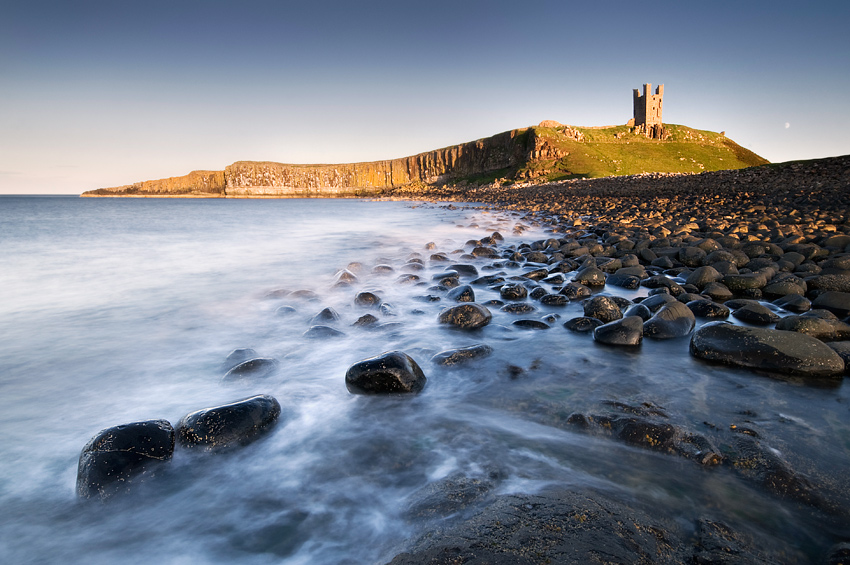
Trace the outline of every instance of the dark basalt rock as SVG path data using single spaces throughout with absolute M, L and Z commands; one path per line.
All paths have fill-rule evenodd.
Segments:
M 447 309 L 440 313 L 438 320 L 440 324 L 447 324 L 459 329 L 472 330 L 483 327 L 490 323 L 492 315 L 486 307 L 476 303 L 465 303 L 460 305 Z
M 417 363 L 405 353 L 397 351 L 383 353 L 377 356 L 365 359 L 351 366 L 346 373 L 345 378 L 346 387 L 352 394 L 395 394 L 418 393 L 425 387 L 426 377 Z
M 611 322 L 615 320 L 621 319 L 623 315 L 618 305 L 611 297 L 605 296 L 595 296 L 584 302 L 583 307 L 584 315 L 587 317 L 595 318 L 605 323 Z
M 695 269 L 686 279 L 686 284 L 691 284 L 700 289 L 704 288 L 708 283 L 720 281 L 724 276 L 712 266 L 702 266 Z
M 724 305 L 715 302 L 709 299 L 702 299 L 689 302 L 685 305 L 693 312 L 696 317 L 700 317 L 712 319 L 726 319 L 730 314 L 730 309 Z
M 649 320 L 653 314 L 650 309 L 646 306 L 641 303 L 629 305 L 622 317 L 631 316 L 639 316 L 645 321 Z
M 256 351 L 250 348 L 237 348 L 230 353 L 222 364 L 222 368 L 225 372 L 229 370 L 243 362 L 257 357 Z
M 812 303 L 813 307 L 828 310 L 832 312 L 840 318 L 847 317 L 850 313 L 850 292 L 826 291 L 818 295 Z
M 453 264 L 448 269 L 456 271 L 459 275 L 464 276 L 468 276 L 477 277 L 479 273 L 477 269 L 474 265 L 468 264 Z
M 850 341 L 834 341 L 825 343 L 838 354 L 845 363 L 845 374 L 850 371 Z
M 606 281 L 606 276 L 603 271 L 596 267 L 585 267 L 577 272 L 572 279 L 573 282 L 590 287 L 604 286 Z
M 357 294 L 354 301 L 357 306 L 368 308 L 375 308 L 379 307 L 381 303 L 381 299 L 375 294 L 371 292 L 364 291 Z
M 334 309 L 330 307 L 326 307 L 318 313 L 310 320 L 310 324 L 314 325 L 332 322 L 336 322 L 340 320 L 340 316 Z
M 368 327 L 372 326 L 380 320 L 377 317 L 371 314 L 365 314 L 356 320 L 352 325 L 358 327 Z
M 274 372 L 278 366 L 278 361 L 271 358 L 254 358 L 240 363 L 229 370 L 222 378 L 223 381 L 231 381 L 248 378 L 265 378 Z
M 540 297 L 540 303 L 546 306 L 565 306 L 569 303 L 569 299 L 565 296 L 560 294 L 546 294 Z
M 724 322 L 710 322 L 695 332 L 690 343 L 690 351 L 693 356 L 707 360 L 738 366 L 787 374 L 812 377 L 833 377 L 841 375 L 844 369 L 844 364 L 840 357 L 821 341 L 801 333 L 770 329 L 737 326 Z
M 685 304 L 675 301 L 666 304 L 650 319 L 643 324 L 643 332 L 646 337 L 657 339 L 669 339 L 683 337 L 689 334 L 693 329 L 695 325 L 695 315 Z
M 790 312 L 801 313 L 806 312 L 811 309 L 811 301 L 803 296 L 795 294 L 789 294 L 773 301 L 772 304 Z
M 227 404 L 195 411 L 183 417 L 177 425 L 177 439 L 180 444 L 187 447 L 201 447 L 211 450 L 248 442 L 256 437 L 259 432 L 267 428 L 277 420 L 281 412 L 281 407 L 276 399 L 268 395 L 258 395 Z
M 639 277 L 631 275 L 624 275 L 616 273 L 607 276 L 606 283 L 610 285 L 632 290 L 639 289 L 641 280 Z
M 572 301 L 591 296 L 592 290 L 587 286 L 574 282 L 570 282 L 561 289 L 559 293 L 565 296 Z
M 500 311 L 510 314 L 518 315 L 530 313 L 536 311 L 536 307 L 531 304 L 527 303 L 511 303 L 504 306 L 500 308 Z
M 649 296 L 640 302 L 640 303 L 654 313 L 660 310 L 665 305 L 677 301 L 672 295 L 666 294 L 656 294 Z
M 603 325 L 603 322 L 594 318 L 583 316 L 581 317 L 576 317 L 569 320 L 563 324 L 565 328 L 571 331 L 579 333 L 584 333 L 589 332 L 602 325 Z
M 631 316 L 602 325 L 593 330 L 593 336 L 595 341 L 609 345 L 636 346 L 641 344 L 643 336 L 643 319 L 638 316 Z
M 539 320 L 529 319 L 521 319 L 513 322 L 512 325 L 525 329 L 541 330 L 545 330 L 550 329 L 550 326 L 544 322 Z
M 345 333 L 329 326 L 319 325 L 314 325 L 304 332 L 303 336 L 312 339 L 323 339 L 344 337 Z
M 776 325 L 776 329 L 804 333 L 822 341 L 841 341 L 850 339 L 850 325 L 838 320 L 803 315 L 805 316 L 790 316 L 780 319 Z
M 174 449 L 174 430 L 167 420 L 150 420 L 116 426 L 102 430 L 85 445 L 79 459 L 76 487 L 78 496 L 85 498 L 96 496 L 105 499 L 120 492 L 128 490 L 131 483 L 151 474 L 156 465 L 170 459 Z
M 487 286 L 501 283 L 505 281 L 504 277 L 500 275 L 489 275 L 480 277 L 470 282 L 471 285 L 482 286 Z
M 763 305 L 756 303 L 743 305 L 732 312 L 733 317 L 744 322 L 757 325 L 767 325 L 776 323 L 780 320 L 779 316 Z
M 516 301 L 523 300 L 528 296 L 528 290 L 520 284 L 509 283 L 504 285 L 500 289 L 500 295 L 503 300 L 512 300 Z
M 477 344 L 471 346 L 443 351 L 438 353 L 431 357 L 431 362 L 439 365 L 450 366 L 461 364 L 473 360 L 489 356 L 493 351 L 492 347 L 485 344 Z
M 475 302 L 475 294 L 473 288 L 469 285 L 462 285 L 450 290 L 447 295 L 447 298 L 456 302 Z

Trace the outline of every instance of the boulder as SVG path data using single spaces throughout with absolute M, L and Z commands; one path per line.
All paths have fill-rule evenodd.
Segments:
M 584 302 L 583 306 L 584 316 L 595 318 L 605 323 L 611 322 L 622 318 L 623 315 L 618 305 L 609 296 L 595 296 Z
M 249 378 L 265 378 L 274 372 L 278 366 L 278 361 L 271 358 L 254 358 L 240 363 L 229 370 L 222 378 L 223 381 L 231 381 Z
M 746 323 L 757 325 L 765 325 L 774 324 L 780 320 L 780 317 L 764 305 L 757 303 L 748 303 L 736 309 L 732 313 L 733 317 Z
M 779 320 L 776 325 L 776 329 L 804 333 L 822 341 L 842 341 L 850 339 L 850 325 L 835 319 L 825 319 L 813 316 L 789 316 Z
M 355 304 L 358 306 L 368 308 L 376 308 L 380 306 L 381 300 L 375 293 L 369 292 L 364 291 L 359 293 L 355 296 Z
M 151 474 L 157 465 L 170 459 L 173 454 L 175 438 L 171 424 L 165 420 L 150 420 L 111 427 L 103 430 L 89 441 L 82 450 L 79 460 L 76 487 L 78 496 L 85 498 L 96 496 L 105 499 L 119 492 L 128 490 L 130 483 Z
M 230 352 L 222 364 L 222 368 L 225 372 L 229 370 L 243 362 L 249 360 L 258 356 L 256 351 L 250 348 L 237 348 Z
M 563 324 L 565 328 L 573 332 L 582 333 L 589 332 L 602 325 L 603 325 L 603 322 L 595 318 L 583 316 L 581 317 L 576 317 L 569 320 Z
M 485 344 L 478 344 L 461 348 L 446 350 L 438 353 L 431 357 L 431 362 L 439 365 L 450 366 L 461 364 L 473 360 L 489 356 L 493 352 L 492 347 Z
M 596 267 L 585 267 L 577 272 L 572 279 L 573 282 L 590 287 L 599 286 L 604 286 L 606 281 L 606 276 L 603 271 Z
M 463 285 L 452 289 L 447 293 L 447 298 L 456 302 L 475 302 L 475 293 L 471 286 L 467 285 Z
M 794 375 L 813 377 L 833 377 L 841 375 L 844 369 L 844 362 L 835 352 L 819 340 L 801 333 L 771 329 L 738 326 L 723 322 L 710 322 L 695 332 L 690 341 L 690 354 L 699 358 L 731 365 Z
M 850 313 L 850 292 L 830 291 L 825 291 L 818 295 L 812 303 L 814 308 L 826 309 L 830 311 L 840 318 L 847 317 Z
M 266 429 L 277 420 L 281 412 L 281 407 L 276 399 L 268 395 L 258 395 L 227 404 L 199 410 L 186 415 L 179 422 L 177 428 L 177 439 L 180 444 L 187 447 L 202 447 L 208 450 L 213 450 L 237 444 L 244 444 L 257 437 L 258 433 Z
M 423 389 L 427 379 L 416 361 L 406 354 L 399 351 L 389 351 L 377 356 L 365 359 L 351 366 L 346 373 L 345 378 L 346 387 L 352 394 L 394 394 L 417 393 Z
M 515 300 L 513 301 L 523 300 L 527 297 L 528 291 L 524 286 L 519 284 L 510 283 L 503 285 L 500 289 L 500 295 L 502 299 L 507 300 Z
M 486 307 L 476 303 L 464 303 L 457 306 L 449 308 L 441 312 L 438 318 L 439 323 L 449 325 L 459 329 L 472 330 L 483 327 L 490 323 L 492 315 Z
M 565 306 L 569 303 L 569 299 L 565 296 L 560 294 L 546 294 L 540 297 L 540 303 L 546 306 Z
M 651 318 L 643 323 L 643 335 L 656 339 L 667 339 L 683 337 L 689 334 L 693 329 L 695 325 L 695 318 L 694 314 L 688 306 L 678 301 L 674 301 L 666 304 Z
M 643 335 L 643 319 L 638 316 L 630 316 L 605 324 L 601 325 L 593 329 L 593 334 L 594 340 L 604 344 L 615 345 L 636 346 L 641 344 Z
M 344 337 L 345 333 L 329 326 L 321 325 L 314 325 L 304 332 L 303 336 L 310 339 L 323 339 Z
M 689 302 L 685 305 L 693 312 L 695 316 L 713 319 L 726 319 L 730 314 L 730 309 L 724 305 L 715 302 L 709 299 L 701 299 Z

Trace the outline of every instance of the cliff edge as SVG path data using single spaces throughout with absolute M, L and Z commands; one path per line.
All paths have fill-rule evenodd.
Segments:
M 545 181 L 573 178 L 590 178 L 651 172 L 700 172 L 708 170 L 733 169 L 768 163 L 764 159 L 734 143 L 723 135 L 674 125 L 665 126 L 668 133 L 664 140 L 649 140 L 634 128 L 619 126 L 600 128 L 581 128 L 545 121 L 538 126 L 513 130 L 478 140 L 398 159 L 362 163 L 301 165 L 270 162 L 238 161 L 219 171 L 194 171 L 185 176 L 139 182 L 124 186 L 87 191 L 81 196 L 283 198 L 292 197 L 350 197 L 379 195 L 388 190 L 410 185 L 481 184 L 500 179 L 506 182 L 529 179 Z

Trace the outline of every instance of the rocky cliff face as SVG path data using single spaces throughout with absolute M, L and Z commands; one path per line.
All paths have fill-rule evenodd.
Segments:
M 399 159 L 362 163 L 330 165 L 297 165 L 268 162 L 239 161 L 227 167 L 222 171 L 196 171 L 186 176 L 138 183 L 121 187 L 102 189 L 86 192 L 84 196 L 185 196 L 264 197 L 355 196 L 377 194 L 387 189 L 414 183 L 428 184 L 477 175 L 517 166 L 540 152 L 543 145 L 532 129 L 521 129 L 502 133 L 488 138 Z

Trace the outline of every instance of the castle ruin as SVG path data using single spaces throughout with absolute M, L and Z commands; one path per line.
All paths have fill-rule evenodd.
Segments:
M 656 89 L 654 94 L 651 93 L 651 83 L 643 84 L 643 93 L 638 89 L 633 89 L 634 114 L 633 123 L 629 123 L 637 128 L 638 132 L 643 133 L 647 137 L 655 139 L 664 139 L 664 130 L 662 122 L 662 108 L 664 85 L 659 85 Z

